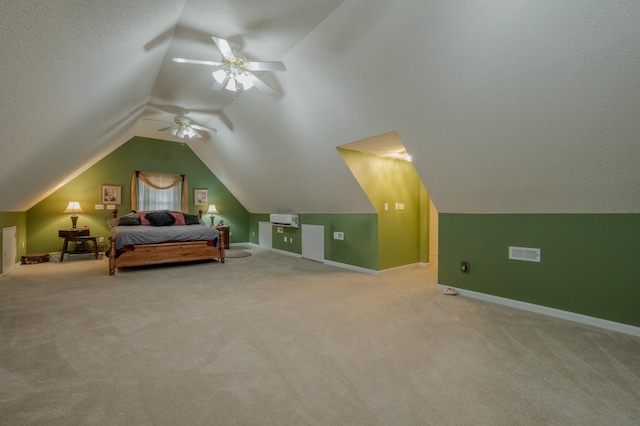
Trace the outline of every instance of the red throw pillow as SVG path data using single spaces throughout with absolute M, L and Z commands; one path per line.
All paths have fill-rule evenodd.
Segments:
M 175 222 L 173 226 L 185 226 L 185 218 L 183 213 L 179 212 L 170 212 L 173 217 L 175 218 Z
M 141 212 L 140 215 L 140 219 L 141 225 L 148 226 L 150 226 L 151 225 L 149 221 L 146 217 L 147 212 Z

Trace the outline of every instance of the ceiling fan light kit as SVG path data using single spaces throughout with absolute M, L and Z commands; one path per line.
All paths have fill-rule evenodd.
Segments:
M 253 87 L 264 93 L 269 94 L 273 93 L 273 89 L 256 76 L 252 71 L 286 71 L 286 67 L 282 62 L 274 61 L 248 61 L 246 57 L 233 48 L 228 41 L 214 36 L 212 38 L 222 55 L 220 62 L 209 61 L 180 58 L 172 58 L 175 63 L 186 63 L 210 66 L 217 68 L 212 74 L 215 83 L 211 86 L 211 90 L 218 91 L 224 89 L 235 93 L 241 90 L 248 90 Z
M 191 138 L 199 138 L 202 136 L 196 132 L 190 127 L 184 124 L 180 124 L 171 128 L 170 133 L 175 136 L 182 139 L 186 137 Z
M 242 85 L 242 90 L 247 90 L 254 86 L 253 82 L 247 72 L 240 72 L 236 66 L 232 66 L 229 71 L 221 70 L 214 71 L 212 74 L 215 80 L 220 85 L 224 85 L 225 90 L 236 92 L 239 88 L 239 84 Z
M 198 125 L 192 123 L 191 120 L 185 117 L 177 116 L 174 120 L 172 126 L 167 127 L 157 130 L 160 131 L 165 131 L 169 130 L 172 135 L 181 139 L 187 138 L 189 139 L 193 138 L 195 139 L 200 138 L 203 136 L 195 130 L 217 133 L 217 129 Z M 163 120 L 147 119 L 153 121 L 161 121 Z

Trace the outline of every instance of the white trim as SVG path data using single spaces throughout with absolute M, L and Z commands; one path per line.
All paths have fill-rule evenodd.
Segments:
M 501 297 L 473 291 L 451 287 L 455 289 L 459 295 L 490 302 L 514 308 L 537 313 L 601 328 L 640 337 L 640 327 L 585 315 L 562 310 Z M 442 291 L 450 286 L 437 284 L 437 290 Z
M 8 275 L 16 269 L 22 266 L 22 262 L 20 261 L 16 262 L 16 263 L 14 268 L 8 272 L 4 272 L 0 273 L 0 278 L 3 278 Z
M 272 248 L 266 248 L 251 242 L 245 242 L 243 243 L 236 243 L 230 244 L 230 247 L 237 246 L 250 246 L 253 248 L 259 249 L 263 249 L 275 252 L 281 254 L 298 258 L 302 258 L 301 254 L 299 254 L 283 250 Z
M 328 265 L 340 268 L 354 271 L 368 274 L 373 275 L 378 275 L 378 271 L 352 265 L 348 264 L 346 264 L 324 259 L 324 263 Z
M 270 250 L 277 253 L 294 257 L 298 258 L 302 258 L 301 254 L 299 254 L 283 250 L 272 248 Z
M 341 268 L 354 271 L 368 274 L 373 275 L 378 275 L 378 271 L 356 266 L 328 260 L 325 259 L 322 263 L 327 265 Z M 247 245 L 251 246 L 255 248 L 266 249 L 277 253 L 299 258 L 303 257 L 299 254 L 277 249 L 271 248 L 265 248 L 258 245 L 254 243 L 235 243 L 241 245 Z
M 382 272 L 393 271 L 402 269 L 415 266 L 427 266 L 427 264 L 425 263 L 417 262 L 410 264 L 402 265 L 381 270 L 378 272 Z

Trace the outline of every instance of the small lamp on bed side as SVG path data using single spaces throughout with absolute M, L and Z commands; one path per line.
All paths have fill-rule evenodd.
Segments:
M 78 218 L 77 213 L 84 213 L 79 203 L 80 202 L 70 201 L 67 206 L 63 213 L 72 213 L 71 217 L 72 225 L 72 229 L 76 229 L 77 220 Z
M 211 219 L 211 225 L 214 226 L 215 226 L 214 221 L 214 214 L 217 214 L 218 212 L 215 205 L 214 204 L 210 204 L 208 209 L 206 213 L 207 214 L 209 214 Z

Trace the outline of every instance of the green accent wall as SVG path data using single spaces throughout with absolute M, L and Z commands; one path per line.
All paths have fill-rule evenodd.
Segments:
M 289 252 L 301 255 L 302 254 L 301 235 L 301 229 L 299 228 L 282 226 L 272 226 L 272 248 Z M 282 230 L 281 234 L 278 230 Z
M 222 218 L 226 225 L 230 225 L 232 234 L 230 239 L 231 243 L 248 241 L 248 233 L 249 213 L 186 144 L 148 138 L 134 137 L 81 174 L 27 211 L 27 235 L 30 252 L 52 252 L 61 250 L 62 242 L 57 236 L 59 229 L 69 229 L 71 225 L 70 215 L 62 213 L 69 201 L 79 201 L 84 211 L 78 218 L 78 227 L 89 226 L 92 235 L 106 237 L 110 234 L 106 222 L 111 216 L 111 210 L 96 210 L 94 206 L 101 203 L 100 194 L 101 184 L 122 186 L 122 204 L 116 206 L 121 216 L 131 210 L 130 198 L 131 194 L 130 187 L 132 175 L 135 170 L 182 174 L 186 175 L 189 195 L 188 213 L 197 214 L 199 209 L 206 210 L 207 206 L 194 206 L 193 189 L 208 189 L 209 203 L 215 204 L 220 213 L 215 215 L 216 223 Z M 210 218 L 204 214 L 203 218 L 208 225 Z
M 339 152 L 378 213 L 378 270 L 386 269 L 419 262 L 428 262 L 429 244 L 428 229 L 429 200 L 428 195 L 412 163 L 407 161 L 381 157 L 366 153 L 338 148 Z M 404 203 L 404 210 L 396 210 L 396 203 Z M 385 202 L 388 207 L 385 211 Z
M 307 214 L 301 215 L 301 222 L 313 225 L 324 225 L 325 235 L 325 260 L 356 266 L 375 271 L 379 270 L 378 245 L 379 238 L 378 231 L 378 214 L 353 213 L 351 214 L 345 213 L 343 214 Z M 345 240 L 333 240 L 333 232 L 344 232 Z
M 29 247 L 27 244 L 27 216 L 26 212 L 0 212 L 0 247 L 2 247 L 2 235 L 1 228 L 7 228 L 15 226 L 16 228 L 16 239 L 17 246 L 16 255 L 17 253 L 16 263 L 18 263 L 23 255 L 26 255 Z M 0 260 L 0 273 L 2 273 L 2 263 Z
M 422 182 L 420 180 L 419 201 L 420 210 L 419 221 L 419 258 L 420 262 L 427 263 L 430 261 L 429 255 L 432 248 L 430 244 L 431 239 L 430 236 L 430 230 L 431 210 L 430 206 L 431 202 L 430 198 Z
M 261 213 L 251 213 L 249 219 L 249 238 L 247 241 L 254 244 L 259 245 L 259 222 L 269 222 L 269 214 Z
M 378 214 L 345 213 L 339 214 L 313 213 L 299 214 L 300 224 L 315 225 L 324 225 L 324 259 L 330 261 L 372 270 L 378 270 L 377 246 L 378 242 Z M 302 232 L 301 228 L 283 227 L 283 233 L 277 233 L 277 227 L 272 225 L 272 248 L 302 255 L 301 240 Z M 250 214 L 250 243 L 259 244 L 259 222 L 269 222 L 269 214 L 263 213 L 259 214 Z M 346 240 L 336 240 L 332 238 L 334 232 L 344 232 Z M 283 236 L 287 236 L 289 242 L 285 243 Z
M 361 152 L 337 148 L 340 154 L 376 210 L 378 214 L 362 213 L 326 214 L 322 213 L 310 213 L 300 214 L 300 224 L 320 225 L 324 226 L 324 259 L 331 261 L 378 271 L 399 266 L 421 262 L 428 262 L 429 250 L 429 196 L 412 163 L 406 161 L 387 158 Z M 277 233 L 277 227 L 272 227 L 272 248 L 301 255 L 301 229 L 284 227 L 282 233 Z M 250 233 L 249 241 L 258 245 L 258 221 L 269 221 L 269 214 L 251 214 L 249 227 Z M 344 232 L 344 240 L 333 240 L 333 232 Z M 395 209 L 395 203 L 404 203 L 404 210 Z M 388 209 L 383 208 L 387 202 Z
M 640 278 L 635 268 L 640 252 L 640 214 L 459 214 L 439 213 L 439 283 L 446 285 L 636 326 L 640 326 Z M 508 260 L 508 246 L 541 248 L 541 263 Z M 469 273 L 461 272 L 459 263 L 464 260 L 469 262 Z

